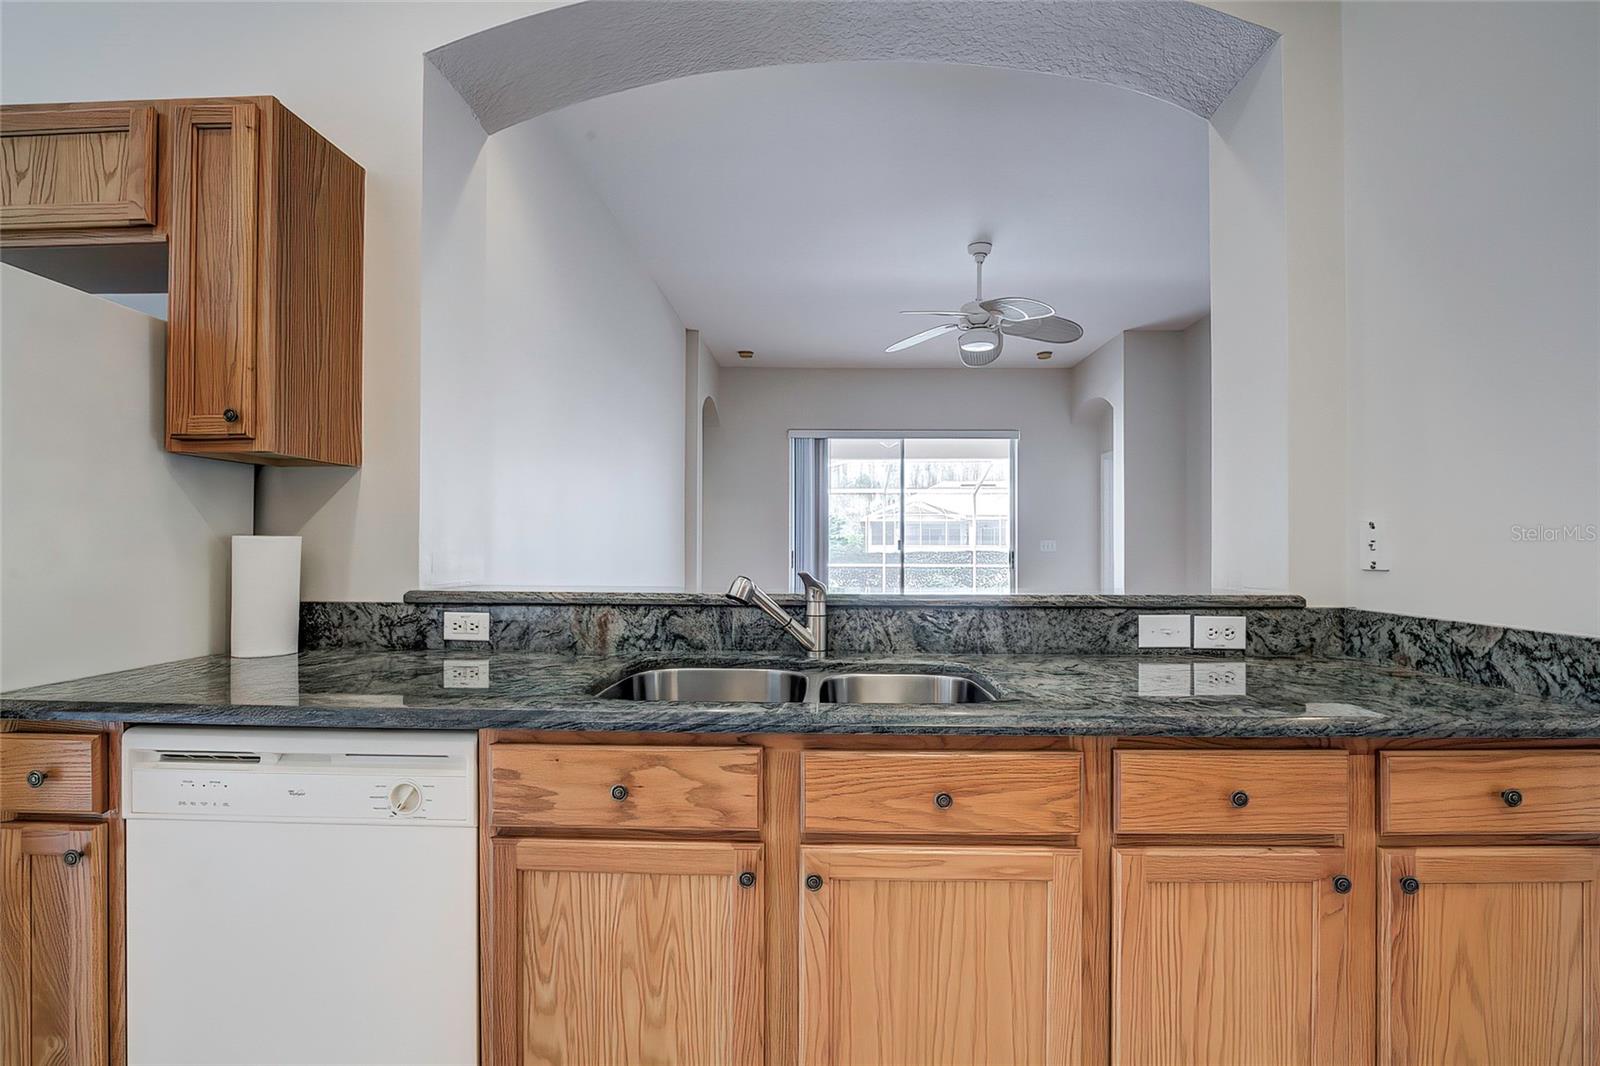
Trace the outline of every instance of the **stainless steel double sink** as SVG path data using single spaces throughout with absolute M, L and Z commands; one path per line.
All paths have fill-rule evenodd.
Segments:
M 957 704 L 991 702 L 999 696 L 989 683 L 973 677 L 934 672 L 840 672 L 740 667 L 682 667 L 644 670 L 627 675 L 597 693 L 602 698 L 645 701 L 778 704 L 814 701 L 823 704 Z

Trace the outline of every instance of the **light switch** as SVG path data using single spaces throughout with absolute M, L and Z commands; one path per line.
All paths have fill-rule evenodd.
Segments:
M 1039 549 L 1041 553 L 1053 553 L 1057 551 L 1057 542 L 1053 539 L 1049 540 L 1041 540 L 1039 543 Z

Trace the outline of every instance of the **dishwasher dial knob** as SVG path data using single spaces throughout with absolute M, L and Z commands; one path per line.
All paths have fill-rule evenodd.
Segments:
M 391 810 L 398 814 L 414 814 L 421 808 L 423 796 L 420 789 L 415 784 L 408 782 L 401 782 L 391 789 L 389 795 L 389 802 Z

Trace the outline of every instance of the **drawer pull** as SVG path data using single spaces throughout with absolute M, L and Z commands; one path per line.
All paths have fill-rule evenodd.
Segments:
M 823 884 L 823 880 L 821 876 L 816 874 L 810 874 L 805 879 L 805 885 L 807 889 L 813 892 L 819 891 Z
M 83 859 L 83 853 L 81 850 L 71 849 L 63 852 L 62 859 L 65 865 L 69 867 L 74 867 Z
M 26 776 L 26 782 L 29 788 L 36 789 L 41 788 L 45 783 L 48 776 L 47 772 L 38 770 L 30 770 Z
M 1250 799 L 1248 793 L 1242 790 L 1235 790 L 1230 797 L 1230 803 L 1237 808 L 1242 808 L 1248 805 Z
M 224 421 L 230 424 L 237 422 L 240 416 L 236 410 L 232 408 L 226 408 L 223 412 L 223 417 Z
M 935 795 L 934 800 L 935 806 L 941 809 L 947 809 L 951 807 L 953 803 L 953 798 L 949 792 L 940 792 Z
M 743 888 L 749 888 L 754 886 L 757 879 L 755 874 L 749 870 L 739 873 L 738 882 Z
M 1507 789 L 1500 793 L 1501 798 L 1507 808 L 1515 808 L 1520 806 L 1523 801 L 1523 794 L 1518 789 Z
M 1399 879 L 1399 883 L 1403 892 L 1408 895 L 1415 894 L 1420 888 L 1420 883 L 1416 877 L 1412 876 L 1406 876 Z
M 1353 889 L 1353 882 L 1347 875 L 1336 875 L 1332 881 L 1332 886 L 1335 892 L 1339 894 L 1347 894 Z
M 617 784 L 610 789 L 610 795 L 612 799 L 620 802 L 626 800 L 629 795 L 629 791 L 625 785 Z

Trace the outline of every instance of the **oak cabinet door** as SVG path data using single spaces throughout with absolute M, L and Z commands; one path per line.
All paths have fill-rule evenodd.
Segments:
M 1082 953 L 1081 855 L 1076 850 L 1024 847 L 817 846 L 803 848 L 801 1029 L 804 1063 L 861 1066 L 878 1063 L 969 1064 L 1075 1063 L 1079 1059 Z
M 81 108 L 11 107 L 0 113 L 0 232 L 51 231 L 106 227 L 150 226 L 155 222 L 157 121 L 154 107 L 137 105 Z
M 557 841 L 541 839 L 501 839 L 494 841 L 490 966 L 487 985 L 486 1060 L 494 1064 L 755 1063 L 762 1059 L 763 1003 L 761 847 L 757 844 Z
M 108 831 L 106 826 L 16 822 L 0 827 L 0 1039 L 0 1066 L 104 1066 L 108 1059 Z
M 169 240 L 169 315 L 167 393 L 168 433 L 179 438 L 254 437 L 258 261 L 258 138 L 256 105 L 249 103 L 178 105 L 171 120 L 171 216 Z
M 1595 1066 L 1600 1063 L 1600 847 L 1440 847 L 1385 849 L 1381 851 L 1380 962 L 1380 1062 L 1391 1064 L 1455 1063 L 1488 1066 Z
M 1367 1058 L 1351 1047 L 1351 1018 L 1358 1006 L 1349 1000 L 1349 882 L 1344 880 L 1344 853 L 1336 848 L 1190 847 L 1115 848 L 1113 920 L 1113 1058 L 1116 1063 L 1184 1066 L 1260 1064 L 1342 1064 Z

